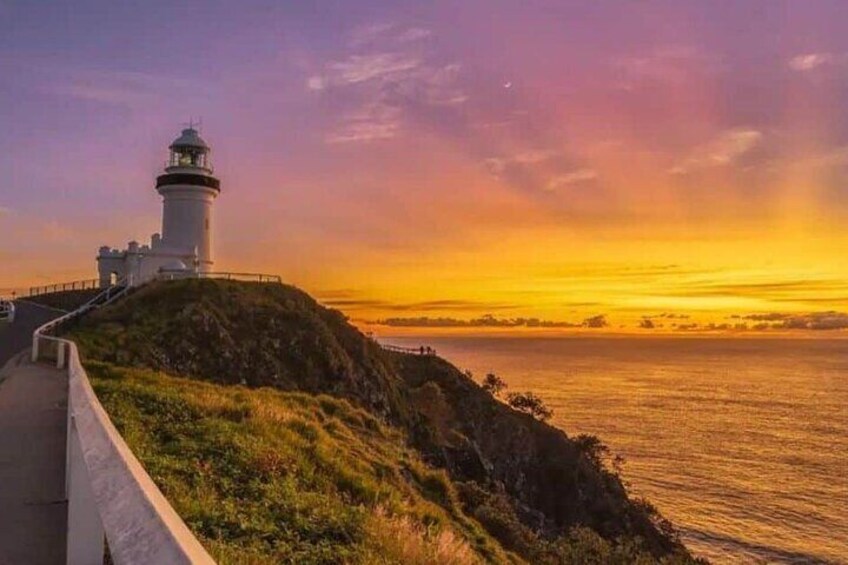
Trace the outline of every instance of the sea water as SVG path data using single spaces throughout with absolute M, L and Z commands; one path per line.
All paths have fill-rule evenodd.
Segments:
M 529 337 L 406 337 L 383 339 L 399 345 L 429 345 L 460 368 L 471 370 L 477 379 L 494 371 L 515 391 L 533 390 L 555 411 L 551 422 L 571 435 L 585 433 L 599 435 L 614 453 L 625 457 L 624 476 L 634 494 L 648 499 L 679 528 L 684 542 L 692 551 L 717 563 L 848 563 L 848 340 L 804 339 Z

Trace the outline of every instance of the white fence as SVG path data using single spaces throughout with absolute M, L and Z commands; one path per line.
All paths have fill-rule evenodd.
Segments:
M 143 468 L 114 426 L 94 393 L 80 360 L 76 345 L 71 341 L 47 335 L 65 323 L 92 309 L 106 304 L 122 295 L 127 288 L 115 287 L 106 291 L 80 309 L 42 326 L 33 335 L 33 362 L 45 357 L 55 361 L 57 368 L 67 368 L 69 380 L 66 476 L 66 492 L 68 503 L 67 564 L 72 565 L 103 564 L 105 538 L 112 562 L 118 565 L 131 564 L 211 564 L 215 562 L 180 518 Z

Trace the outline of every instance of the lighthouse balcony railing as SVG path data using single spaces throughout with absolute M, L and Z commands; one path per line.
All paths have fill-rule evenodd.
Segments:
M 41 326 L 33 334 L 32 361 L 51 361 L 58 368 L 67 370 L 69 383 L 65 486 L 68 503 L 68 520 L 66 561 L 68 565 L 104 563 L 104 539 L 108 548 L 108 562 L 119 565 L 141 563 L 194 564 L 215 564 L 213 560 L 179 516 L 149 476 L 113 424 L 96 396 L 81 362 L 75 342 L 55 336 L 57 330 L 85 313 L 108 304 L 124 295 L 131 288 L 122 281 L 111 287 L 77 310 Z

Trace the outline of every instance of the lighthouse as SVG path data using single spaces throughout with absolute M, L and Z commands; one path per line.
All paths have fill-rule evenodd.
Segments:
M 191 124 L 169 146 L 169 158 L 162 173 L 156 179 L 156 189 L 163 199 L 162 225 L 161 233 L 152 234 L 149 244 L 142 245 L 135 241 L 130 241 L 124 250 L 104 246 L 100 248 L 97 259 L 100 284 L 105 287 L 122 280 L 131 285 L 141 284 L 163 273 L 174 275 L 190 276 L 211 271 L 214 264 L 213 244 L 213 207 L 220 190 L 220 180 L 214 176 L 210 158 L 210 147 Z
M 157 177 L 156 189 L 163 198 L 162 241 L 165 246 L 177 249 L 197 249 L 197 270 L 203 272 L 210 271 L 213 263 L 212 246 L 212 236 L 213 204 L 220 191 L 220 182 L 213 174 L 209 155 L 210 148 L 194 128 L 188 127 L 170 146 L 170 158 L 164 174 Z

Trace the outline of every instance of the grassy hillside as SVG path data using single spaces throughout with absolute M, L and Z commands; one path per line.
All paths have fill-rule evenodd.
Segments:
M 225 563 L 324 563 L 337 562 L 476 563 L 485 560 L 504 563 L 512 560 L 484 530 L 460 510 L 456 491 L 444 472 L 427 467 L 404 442 L 400 434 L 349 402 L 328 396 L 223 386 L 176 378 L 146 370 L 120 368 L 90 361 L 86 366 L 96 392 L 124 438 L 185 521 L 197 533 L 216 558 Z
M 188 280 L 150 285 L 83 320 L 73 331 L 109 411 L 128 434 L 128 440 L 186 519 L 228 562 L 254 551 L 258 559 L 286 559 L 303 562 L 395 562 L 416 560 L 389 546 L 409 540 L 422 556 L 442 545 L 461 556 L 457 562 L 526 560 L 534 563 L 687 562 L 691 560 L 668 525 L 644 502 L 631 500 L 619 478 L 601 463 L 595 442 L 575 438 L 500 403 L 452 365 L 439 358 L 388 353 L 347 323 L 342 314 L 322 307 L 306 294 L 292 287 L 217 281 Z M 264 479 L 255 469 L 257 453 L 276 453 L 288 463 L 271 466 Z M 292 492 L 320 493 L 298 506 Z M 205 495 L 193 491 L 201 480 L 207 481 Z M 294 420 L 269 416 L 274 413 L 292 413 Z M 354 425 L 344 413 L 368 422 Z M 166 377 L 150 370 L 190 379 Z M 196 451 L 209 444 L 214 451 Z
M 102 292 L 102 289 L 88 289 L 84 290 L 73 290 L 61 291 L 30 297 L 24 297 L 25 300 L 53 308 L 69 312 L 78 308 L 86 303 Z

